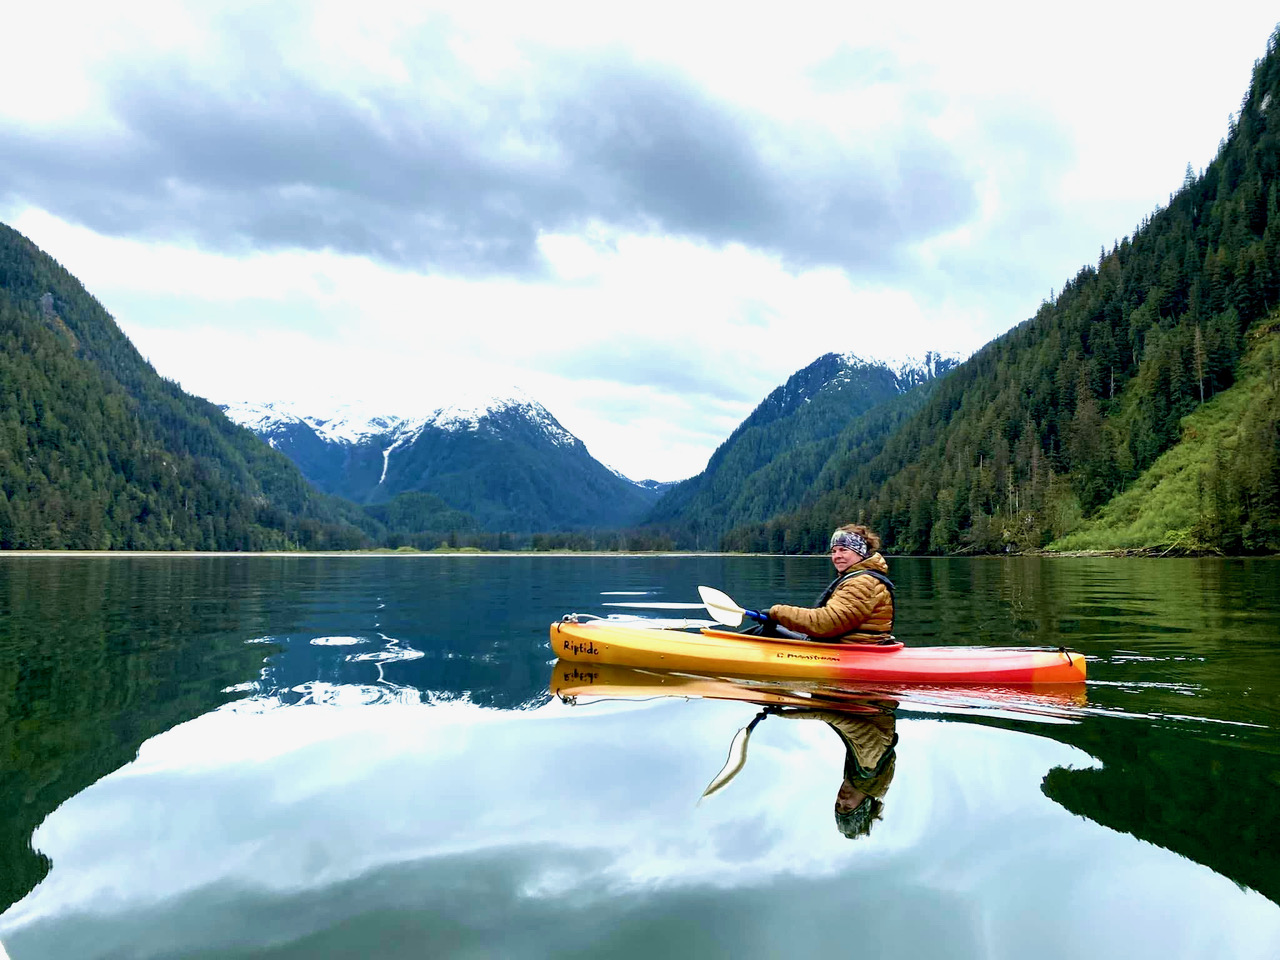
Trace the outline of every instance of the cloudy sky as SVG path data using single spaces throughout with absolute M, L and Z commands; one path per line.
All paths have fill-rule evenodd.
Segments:
M 1273 3 L 1219 2 L 1193 19 L 1147 3 L 1077 3 L 1040 14 L 1020 4 L 779 3 L 755 8 L 724 4 L 332 2 L 66 4 L 54 1 L 8 9 L 0 72 L 0 216 L 79 276 L 161 373 L 211 400 L 286 400 L 321 413 L 341 403 L 403 415 L 423 414 L 452 399 L 520 388 L 540 401 L 599 458 L 637 479 L 688 477 L 770 389 L 828 350 L 890 360 L 934 350 L 967 354 L 1035 312 L 1040 302 L 1136 224 L 1212 158 L 1279 16 Z

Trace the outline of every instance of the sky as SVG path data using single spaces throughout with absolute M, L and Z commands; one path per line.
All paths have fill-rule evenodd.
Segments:
M 827 351 L 895 362 L 931 350 L 965 356 L 1030 316 L 1065 282 L 1125 235 L 1213 158 L 1279 16 L 1273 4 L 1224 0 L 1192 17 L 1147 3 L 1006 4 L 706 3 L 293 2 L 67 4 L 56 0 L 7 10 L 0 79 L 0 217 L 76 274 L 161 374 L 216 402 L 281 401 L 323 414 L 340 405 L 411 418 L 464 399 L 519 389 L 538 400 L 599 459 L 637 480 L 687 478 L 774 387 Z

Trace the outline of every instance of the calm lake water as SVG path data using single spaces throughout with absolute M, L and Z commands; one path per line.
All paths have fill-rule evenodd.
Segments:
M 875 700 L 899 742 L 881 817 L 865 836 L 845 838 L 833 815 L 846 752 L 821 710 L 767 718 L 753 730 L 746 767 L 726 788 L 699 802 L 735 736 L 769 696 L 868 722 L 857 692 L 812 685 L 737 685 L 616 672 L 566 702 L 556 697 L 547 625 L 567 612 L 702 617 L 699 610 L 612 604 L 694 604 L 699 583 L 720 587 L 744 605 L 811 601 L 829 579 L 829 564 L 819 558 L 415 557 L 0 559 L 0 942 L 11 958 L 637 957 L 1280 958 L 1280 562 L 1223 560 L 903 559 L 890 562 L 898 590 L 898 635 L 909 644 L 1069 645 L 1089 656 L 1090 683 L 1078 698 L 930 690 Z

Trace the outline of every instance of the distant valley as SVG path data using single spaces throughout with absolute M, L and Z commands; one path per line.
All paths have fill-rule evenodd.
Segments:
M 319 415 L 297 409 L 287 403 L 236 403 L 222 406 L 228 417 L 257 434 L 273 448 L 288 456 L 317 489 L 368 506 L 384 505 L 405 493 L 432 494 L 451 508 L 473 518 L 478 530 L 522 532 L 624 527 L 638 523 L 670 484 L 631 480 L 595 460 L 580 440 L 571 434 L 537 401 L 517 390 L 501 395 L 443 407 L 417 418 L 388 415 L 359 415 L 348 409 Z

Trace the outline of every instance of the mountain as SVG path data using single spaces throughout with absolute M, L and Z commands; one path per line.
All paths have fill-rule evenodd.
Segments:
M 0 223 L 0 548 L 254 550 L 280 548 L 347 548 L 368 545 L 378 523 L 352 505 L 316 493 L 290 461 L 229 420 L 213 404 L 183 392 L 178 385 L 159 376 L 131 344 L 107 312 L 72 275 L 18 232 Z
M 769 394 L 712 455 L 704 472 L 671 488 L 646 519 L 646 524 L 668 531 L 682 547 L 718 550 L 721 536 L 737 525 L 762 522 L 780 511 L 791 507 L 816 483 L 824 465 L 840 448 L 840 437 L 860 415 L 923 389 L 954 367 L 959 360 L 930 352 L 921 359 L 891 365 L 850 354 L 827 353 L 805 367 Z
M 422 417 L 362 416 L 347 408 L 327 416 L 302 413 L 286 404 L 230 404 L 223 407 L 229 417 L 247 427 L 291 459 L 318 488 L 374 508 L 409 493 L 432 495 L 485 530 L 522 532 L 624 527 L 635 522 L 659 497 L 664 486 L 653 482 L 635 483 L 603 465 L 538 402 L 518 391 L 502 396 L 457 402 Z
M 660 497 L 668 490 L 678 484 L 681 481 L 658 481 L 651 479 L 647 479 L 639 481 L 633 480 L 615 468 L 610 466 L 609 470 L 623 480 Z
M 723 539 L 733 549 L 811 552 L 826 547 L 823 532 L 836 522 L 861 519 L 879 532 L 888 550 L 904 553 L 1000 552 L 1078 543 L 1066 537 L 1077 529 L 1110 539 L 1139 516 L 1136 502 L 1105 506 L 1130 488 L 1182 499 L 1181 508 L 1145 513 L 1178 527 L 1129 533 L 1153 548 L 1238 553 L 1274 551 L 1280 544 L 1280 406 L 1276 402 L 1277 363 L 1260 346 L 1280 317 L 1280 30 L 1254 68 L 1249 89 L 1213 161 L 1199 176 L 1189 168 L 1182 188 L 1125 238 L 1084 268 L 1030 318 L 987 345 L 937 384 L 923 405 L 889 433 L 867 439 L 860 450 L 766 521 L 742 524 Z M 1161 456 L 1201 429 L 1219 433 L 1223 443 L 1196 443 L 1171 462 Z M 1199 410 L 1241 380 L 1241 396 L 1201 415 Z M 1181 473 L 1179 483 L 1161 484 L 1151 469 Z M 1253 373 L 1240 363 L 1261 350 Z

